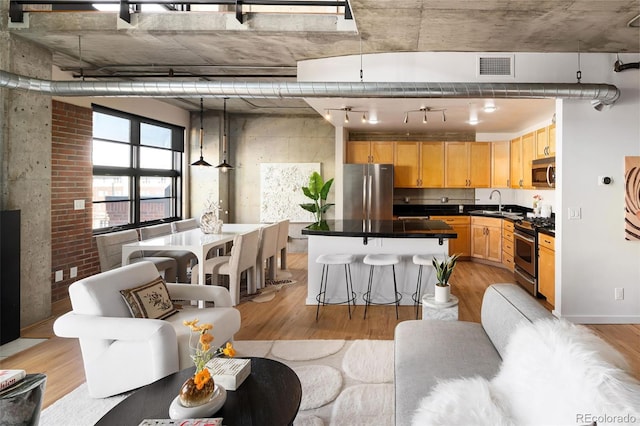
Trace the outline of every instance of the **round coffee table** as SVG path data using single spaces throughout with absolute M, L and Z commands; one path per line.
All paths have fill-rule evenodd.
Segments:
M 227 397 L 224 406 L 210 417 L 223 417 L 225 426 L 264 425 L 292 425 L 301 403 L 302 390 L 300 380 L 292 369 L 280 362 L 264 358 L 251 358 L 251 373 L 236 391 L 227 391 Z M 169 405 L 177 395 L 182 384 L 194 373 L 195 366 L 173 374 L 137 390 L 117 405 L 95 424 L 100 426 L 111 425 L 138 425 L 143 419 L 169 419 Z

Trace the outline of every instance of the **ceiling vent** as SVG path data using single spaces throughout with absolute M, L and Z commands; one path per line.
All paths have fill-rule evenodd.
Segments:
M 477 57 L 477 77 L 483 77 L 487 76 L 494 77 L 498 76 L 503 77 L 514 77 L 513 62 L 514 58 L 513 55 L 483 55 Z

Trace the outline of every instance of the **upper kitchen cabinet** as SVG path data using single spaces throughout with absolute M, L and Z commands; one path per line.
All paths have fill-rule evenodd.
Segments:
M 445 145 L 445 187 L 450 188 L 486 188 L 490 187 L 491 181 L 491 142 L 447 142 Z
M 371 163 L 394 164 L 394 143 L 385 141 L 384 142 L 374 141 L 351 141 L 346 144 L 346 162 L 349 163 L 362 164 Z
M 555 156 L 555 124 L 538 129 L 535 133 L 536 137 L 536 158 L 543 158 Z
M 444 186 L 444 142 L 395 142 L 395 149 L 394 174 L 394 186 L 400 188 L 440 188 Z
M 526 189 L 533 189 L 532 180 L 531 165 L 534 157 L 536 137 L 535 132 L 531 132 L 510 141 L 510 184 L 511 188 Z
M 509 188 L 510 170 L 510 141 L 492 142 L 492 150 L 491 159 L 492 163 L 491 188 Z

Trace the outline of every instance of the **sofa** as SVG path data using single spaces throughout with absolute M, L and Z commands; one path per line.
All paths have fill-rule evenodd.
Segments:
M 542 425 L 547 424 L 606 424 L 609 419 L 597 416 L 626 415 L 629 424 L 640 421 L 640 384 L 625 371 L 626 363 L 622 356 L 587 329 L 556 318 L 523 289 L 514 284 L 494 284 L 487 288 L 482 299 L 481 323 L 459 321 L 415 320 L 398 323 L 395 332 L 395 412 L 396 426 L 417 425 L 458 424 Z M 623 417 L 615 417 L 615 424 L 625 424 Z

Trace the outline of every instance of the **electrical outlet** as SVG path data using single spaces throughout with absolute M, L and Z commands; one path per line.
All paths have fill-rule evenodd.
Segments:
M 70 278 L 74 278 L 77 277 L 78 268 L 76 267 L 71 267 L 70 270 Z
M 624 288 L 615 288 L 615 300 L 624 300 Z
M 63 280 L 63 271 L 61 270 L 59 270 L 55 272 L 55 282 L 58 282 Z
M 85 201 L 84 199 L 80 199 L 78 200 L 74 200 L 74 210 L 83 210 L 85 207 Z

